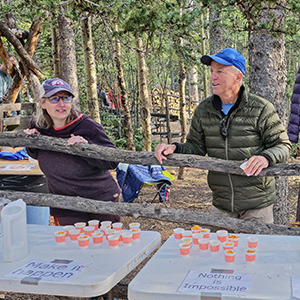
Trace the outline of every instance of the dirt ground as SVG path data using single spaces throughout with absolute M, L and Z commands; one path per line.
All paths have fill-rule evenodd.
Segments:
M 211 206 L 211 192 L 206 182 L 207 171 L 203 170 L 188 168 L 185 169 L 185 180 L 177 180 L 176 176 L 178 168 L 172 167 L 167 167 L 168 171 L 175 176 L 175 178 L 172 182 L 168 206 L 175 209 L 180 208 L 204 213 L 208 213 Z M 122 217 L 122 222 L 124 223 L 124 227 L 127 228 L 130 222 L 136 221 L 141 223 L 142 230 L 153 230 L 161 233 L 162 243 L 172 234 L 172 230 L 178 226 L 186 228 L 189 227 L 185 224 L 179 224 L 142 218 L 134 219 L 130 217 Z M 298 195 L 300 177 L 289 177 L 290 218 L 291 222 L 295 222 L 295 214 L 297 205 Z M 0 299 L 11 300 L 58 300 L 59 298 L 52 296 L 33 295 L 23 294 L 14 294 L 10 293 L 2 294 L 0 293 Z M 155 190 L 155 187 L 149 187 L 147 188 L 143 188 L 139 197 L 139 201 L 152 201 Z M 150 255 L 143 263 L 124 278 L 121 282 L 128 284 L 134 277 L 145 263 L 152 257 Z M 157 203 L 154 205 L 163 205 L 165 204 Z

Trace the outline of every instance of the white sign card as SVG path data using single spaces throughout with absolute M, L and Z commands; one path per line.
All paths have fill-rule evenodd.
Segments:
M 85 269 L 89 264 L 72 262 L 73 261 L 58 261 L 56 260 L 52 262 L 48 261 L 34 260 L 9 273 L 4 275 L 4 277 L 20 279 L 29 278 L 37 278 L 41 280 L 50 281 L 55 281 L 62 282 L 68 280 L 78 273 Z
M 291 278 L 292 292 L 292 297 L 298 299 L 300 299 L 300 278 L 298 277 L 293 277 Z
M 1 166 L 1 170 L 6 171 L 28 171 L 35 168 L 35 166 L 29 165 L 23 164 L 25 165 L 20 164 L 16 165 L 18 164 L 9 164 L 7 165 L 6 165 L 2 167 Z
M 219 273 L 204 271 L 190 270 L 180 287 L 178 289 L 179 292 L 183 292 L 200 293 L 204 292 L 207 293 L 216 293 L 238 295 L 245 295 L 248 293 L 252 280 L 253 274 L 229 273 Z

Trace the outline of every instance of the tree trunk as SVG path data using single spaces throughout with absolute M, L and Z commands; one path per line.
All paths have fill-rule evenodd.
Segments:
M 98 123 L 101 123 L 100 119 L 98 98 L 97 93 L 97 79 L 94 52 L 92 37 L 91 18 L 87 12 L 84 12 L 82 15 L 80 20 L 81 28 L 82 43 L 84 56 L 85 76 L 87 100 L 89 115 L 92 119 Z
M 208 97 L 209 91 L 208 80 L 208 76 L 207 67 L 203 65 L 202 64 L 203 76 L 203 97 L 204 99 Z M 206 46 L 204 30 L 204 21 L 203 14 L 201 14 L 201 28 L 200 32 L 201 36 L 201 49 L 202 55 L 205 55 L 206 53 Z
M 58 39 L 59 35 L 57 20 L 53 14 L 52 13 L 52 18 L 53 22 L 51 22 L 51 27 L 52 47 L 52 55 L 53 63 L 54 77 L 59 78 L 61 78 L 60 61 L 60 52 L 59 43 Z
M 186 76 L 186 72 L 184 64 L 182 54 L 179 60 L 179 95 L 180 111 L 180 115 L 181 135 L 181 143 L 184 143 L 186 140 L 186 127 L 187 129 L 186 122 L 186 105 L 185 92 Z M 177 179 L 182 180 L 184 179 L 184 168 L 180 167 Z M 183 47 L 183 40 L 184 39 L 180 38 L 180 46 Z
M 249 81 L 250 92 L 262 97 L 272 102 L 276 109 L 283 124 L 286 125 L 287 114 L 286 111 L 287 106 L 286 91 L 286 72 L 285 49 L 285 38 L 284 34 L 267 32 L 266 30 L 261 31 L 257 30 L 249 31 Z M 289 224 L 289 214 L 288 187 L 288 178 L 283 176 L 276 179 L 277 199 L 274 209 L 274 221 L 278 224 Z M 284 26 L 285 20 L 284 1 L 279 1 L 280 3 L 272 5 L 269 9 L 262 10 L 258 20 L 260 25 L 268 21 L 277 20 L 276 27 Z
M 217 5 L 211 3 L 209 13 L 209 40 L 210 54 L 213 55 L 220 51 L 223 47 L 223 37 L 221 23 L 222 25 L 222 15 Z
M 127 149 L 130 150 L 135 151 L 135 147 L 133 139 L 133 133 L 131 121 L 130 113 L 128 105 L 128 101 L 125 82 L 122 65 L 121 62 L 121 47 L 119 39 L 117 35 L 116 34 L 115 41 L 115 57 L 114 55 L 118 77 L 118 82 L 121 92 L 121 100 L 123 108 L 124 118 L 124 127 L 126 138 Z M 117 32 L 119 31 L 119 27 L 116 21 L 115 30 Z
M 73 21 L 70 19 L 60 14 L 58 18 L 59 38 L 60 57 L 61 79 L 69 83 L 73 93 L 75 97 L 74 101 L 75 105 L 78 109 L 80 108 L 79 99 L 78 83 L 77 74 L 76 53 L 74 32 L 73 27 Z
M 137 56 L 138 74 L 139 96 L 141 104 L 141 120 L 142 124 L 143 146 L 143 151 L 151 151 L 151 123 L 150 106 L 148 94 L 147 81 L 147 75 L 146 77 L 147 72 L 142 39 L 136 33 L 135 40 L 136 50 Z

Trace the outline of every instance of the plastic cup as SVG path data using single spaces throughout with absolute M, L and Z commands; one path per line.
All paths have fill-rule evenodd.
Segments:
M 55 239 L 57 243 L 64 243 L 66 238 L 66 231 L 57 231 L 53 234 L 55 235 Z
M 132 223 L 129 224 L 129 229 L 130 229 L 140 228 L 140 223 L 136 222 Z
M 258 241 L 258 237 L 254 236 L 248 236 L 247 239 L 248 247 L 251 248 L 257 248 Z
M 182 234 L 184 231 L 184 229 L 182 228 L 177 228 L 173 230 L 175 239 L 181 239 L 182 238 Z
M 112 222 L 110 221 L 101 221 L 100 226 L 107 226 L 111 227 Z
M 133 229 L 129 230 L 132 232 L 132 239 L 135 240 L 139 239 L 140 237 L 141 230 L 139 229 Z
M 74 225 L 76 229 L 80 229 L 82 234 L 84 232 L 83 229 L 86 225 L 86 223 L 84 222 L 78 222 L 74 224 Z
M 192 238 L 192 230 L 184 230 L 182 233 L 182 238 L 187 237 L 188 237 Z
M 202 238 L 198 240 L 199 245 L 199 249 L 202 250 L 208 250 L 209 248 L 209 239 L 205 238 Z
M 122 230 L 118 230 L 113 234 L 119 237 L 119 242 L 122 242 L 123 241 L 122 234 L 125 232 Z
M 104 236 L 103 232 L 99 231 L 94 231 L 92 234 L 92 239 L 94 244 L 101 244 L 103 241 L 103 236 Z
M 199 244 L 198 241 L 201 237 L 202 238 L 203 235 L 200 233 L 193 233 L 192 236 L 193 244 L 198 245 Z
M 210 233 L 210 229 L 206 228 L 202 228 L 200 231 L 200 234 L 201 232 L 203 234 L 203 238 L 205 238 L 209 239 Z
M 81 230 L 79 229 L 73 229 L 69 231 L 70 240 L 73 241 L 77 241 L 77 239 L 79 236 L 81 232 Z
M 236 253 L 233 249 L 228 249 L 224 251 L 225 258 L 225 262 L 232 263 L 235 261 L 235 257 Z
M 233 242 L 234 243 L 234 247 L 237 247 L 238 245 L 239 240 L 239 236 L 238 235 L 234 235 L 232 234 L 228 236 L 228 240 L 229 242 Z
M 109 225 L 102 225 L 101 224 L 100 229 L 103 233 L 105 235 L 106 235 L 105 232 L 107 229 L 111 229 L 111 226 Z
M 112 228 L 118 231 L 122 230 L 123 228 L 123 223 L 119 222 L 114 223 L 112 224 Z
M 187 245 L 187 243 L 191 245 L 193 243 L 193 239 L 189 237 L 184 237 L 181 239 L 181 243 L 186 243 Z
M 213 252 L 218 252 L 220 249 L 220 241 L 218 240 L 212 240 L 209 242 L 210 246 L 210 251 Z
M 216 230 L 217 239 L 222 243 L 226 242 L 228 234 L 228 231 L 226 230 L 218 230 L 217 232 Z
M 126 232 L 122 234 L 122 238 L 123 244 L 127 245 L 131 245 L 132 243 L 132 232 Z
M 90 239 L 90 236 L 86 235 L 79 235 L 78 238 L 77 238 L 80 249 L 86 249 L 88 247 Z
M 251 249 L 247 249 L 245 252 L 245 257 L 247 262 L 254 262 L 256 258 L 256 250 L 252 248 Z
M 114 229 L 106 229 L 105 231 L 105 235 L 108 241 L 108 236 L 112 235 L 117 231 Z
M 92 226 L 96 229 L 94 230 L 98 230 L 99 226 L 99 220 L 89 220 L 88 223 L 89 226 Z
M 202 229 L 199 225 L 196 225 L 191 228 L 191 229 L 193 233 L 200 233 L 201 228 Z
M 110 247 L 117 248 L 119 244 L 119 236 L 115 235 L 110 235 L 107 237 L 109 244 Z
M 227 242 L 223 243 L 223 248 L 224 252 L 226 250 L 232 249 L 230 250 L 234 249 L 234 243 L 232 242 Z
M 180 254 L 184 256 L 186 255 L 189 255 L 190 253 L 191 245 L 187 243 L 181 243 L 179 244 Z
M 67 238 L 69 235 L 69 231 L 76 228 L 74 227 L 76 226 L 70 225 L 65 225 L 67 226 L 63 226 L 63 229 L 66 233 Z
M 93 226 L 85 226 L 83 229 L 85 235 L 92 236 L 92 234 L 95 230 L 95 227 Z

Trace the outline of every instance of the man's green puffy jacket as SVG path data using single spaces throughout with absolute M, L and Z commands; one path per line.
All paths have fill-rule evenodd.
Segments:
M 187 138 L 187 142 L 178 145 L 176 152 L 188 154 L 206 155 L 225 160 L 238 160 L 242 161 L 248 159 L 254 155 L 263 155 L 268 159 L 271 165 L 278 163 L 283 163 L 288 160 L 291 146 L 286 131 L 279 118 L 272 104 L 268 101 L 262 98 L 246 92 L 242 86 L 241 91 L 243 94 L 228 114 L 227 120 L 221 109 L 221 102 L 219 96 L 212 96 L 202 101 L 198 106 L 195 111 Z M 258 209 L 266 207 L 274 203 L 276 199 L 275 186 L 275 181 L 273 177 L 252 176 L 240 175 L 211 171 L 208 172 L 208 183 L 213 193 L 213 205 L 219 208 L 234 212 L 252 209 Z M 220 124 L 222 120 L 226 127 L 228 134 L 226 138 L 223 138 L 220 133 Z

